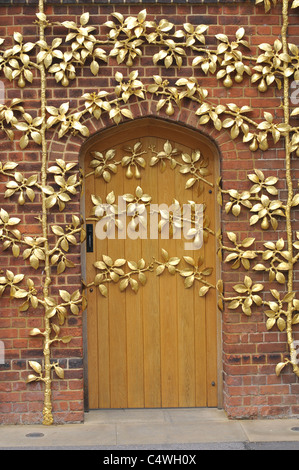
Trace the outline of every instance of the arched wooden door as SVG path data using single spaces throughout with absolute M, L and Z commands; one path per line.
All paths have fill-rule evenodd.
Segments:
M 215 156 L 207 144 L 202 141 L 197 133 L 177 125 L 154 119 L 142 119 L 99 134 L 91 141 L 85 153 L 85 208 L 89 242 L 93 226 L 93 246 L 87 246 L 86 263 L 87 301 L 88 383 L 90 408 L 217 407 L 217 353 L 215 273 L 216 269 L 215 236 Z M 184 237 L 183 229 L 179 227 L 180 217 L 187 217 L 177 208 L 190 207 L 190 200 L 203 207 L 203 245 L 186 250 L 186 242 L 193 243 Z M 104 215 L 113 233 L 113 213 L 119 197 L 125 195 L 125 208 L 119 209 L 116 218 L 122 220 L 115 229 L 115 239 L 105 231 Z M 173 208 L 168 226 L 164 225 L 162 232 L 155 230 L 154 220 L 149 219 L 155 212 L 161 227 L 167 220 L 166 213 L 160 203 Z M 139 234 L 146 217 L 147 229 L 140 238 L 133 239 L 126 229 L 135 222 L 135 233 Z M 111 204 L 102 211 L 101 202 Z M 119 217 L 127 210 L 126 221 Z

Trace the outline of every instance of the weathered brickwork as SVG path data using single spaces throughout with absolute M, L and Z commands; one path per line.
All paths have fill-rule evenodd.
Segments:
M 221 333 L 223 392 L 223 407 L 231 418 L 287 417 L 299 414 L 299 382 L 287 367 L 278 378 L 275 374 L 275 366 L 287 354 L 286 333 L 274 328 L 267 332 L 264 314 L 256 307 L 250 318 L 234 310 L 225 310 L 221 315 Z M 208 45 L 216 44 L 215 34 L 222 33 L 232 36 L 240 26 L 244 26 L 253 55 L 261 42 L 273 43 L 280 34 L 281 26 L 280 8 L 274 8 L 266 16 L 262 7 L 257 7 L 251 2 L 169 2 L 165 1 L 153 2 L 106 2 L 96 0 L 71 2 L 64 0 L 60 2 L 48 0 L 45 12 L 53 22 L 71 19 L 78 22 L 81 14 L 88 11 L 91 15 L 90 24 L 98 27 L 105 34 L 104 22 L 109 20 L 112 12 L 117 11 L 125 15 L 135 15 L 146 6 L 149 20 L 167 18 L 180 27 L 184 23 L 209 25 L 207 40 Z M 28 360 L 42 360 L 42 344 L 40 339 L 28 335 L 29 330 L 34 327 L 42 327 L 43 313 L 37 309 L 30 312 L 18 312 L 19 304 L 6 294 L 1 298 L 0 323 L 0 339 L 5 343 L 5 364 L 0 365 L 0 424 L 40 423 L 42 419 L 43 390 L 40 382 L 26 385 L 25 381 L 29 371 Z M 211 125 L 200 126 L 192 102 L 185 104 L 170 117 L 157 112 L 155 98 L 151 96 L 142 101 L 133 100 L 127 106 L 136 118 L 151 116 L 163 117 L 198 130 L 208 136 L 218 146 L 223 189 L 248 189 L 247 175 L 254 167 L 279 178 L 280 198 L 285 194 L 284 151 L 280 144 L 264 153 L 258 151 L 253 154 L 241 140 L 231 140 L 229 132 L 225 130 L 218 132 Z M 52 357 L 65 367 L 65 378 L 53 383 L 53 412 L 56 423 L 83 421 L 84 408 L 83 321 L 81 315 L 69 316 L 64 327 L 64 333 L 75 337 L 70 343 L 52 348 Z M 248 78 L 228 90 L 213 76 L 205 76 L 199 73 L 201 86 L 207 88 L 215 103 L 227 104 L 234 101 L 238 106 L 249 105 L 254 109 L 253 117 L 262 119 L 265 109 L 277 117 L 282 115 L 280 99 L 273 87 L 261 95 Z M 47 89 L 48 105 L 59 107 L 61 103 L 69 101 L 74 109 L 80 105 L 81 94 L 100 89 L 113 89 L 115 72 L 120 71 L 127 77 L 128 69 L 111 58 L 107 65 L 103 65 L 99 77 L 94 77 L 88 67 L 66 88 L 56 84 L 54 77 L 48 80 Z M 11 44 L 14 31 L 21 32 L 28 41 L 36 41 L 37 29 L 35 24 L 36 1 L 20 1 L 0 0 L 0 37 L 5 38 L 6 48 Z M 21 218 L 22 231 L 29 235 L 40 235 L 40 225 L 37 219 L 41 210 L 39 197 L 33 203 L 20 207 L 14 197 L 8 201 L 3 197 L 7 178 L 0 176 L 0 207 Z M 1 160 L 18 161 L 20 170 L 28 175 L 40 170 L 40 148 L 32 142 L 22 151 L 16 142 L 10 142 L 1 134 L 0 146 Z M 140 78 L 146 85 L 154 74 L 161 74 L 173 83 L 180 77 L 192 75 L 191 57 L 187 57 L 180 71 L 174 68 L 155 67 L 152 62 L 155 46 L 145 46 L 144 54 L 137 66 Z M 254 236 L 261 244 L 267 240 L 277 239 L 277 231 L 263 232 L 249 226 L 249 213 L 244 212 L 239 219 L 222 211 L 222 232 L 234 231 L 242 236 Z M 78 161 L 83 140 L 77 136 L 70 136 L 59 139 L 54 130 L 49 145 L 51 161 L 64 156 L 67 161 Z M 31 85 L 22 90 L 2 77 L 6 90 L 6 99 L 23 98 L 29 111 L 33 116 L 40 105 L 39 84 L 36 76 Z M 81 283 L 80 250 L 72 248 L 71 257 L 77 268 L 63 272 L 51 290 L 53 295 L 66 286 L 78 289 Z M 34 280 L 36 286 L 40 286 L 41 270 L 34 272 L 22 258 L 15 259 L 8 251 L 0 251 L 0 267 L 25 273 Z M 233 271 L 228 264 L 222 264 L 222 275 L 228 293 L 235 283 L 244 279 L 244 269 Z M 71 214 L 80 214 L 80 203 L 78 199 L 62 213 L 52 213 L 50 222 L 60 223 L 69 222 Z M 85 123 L 92 134 L 113 125 L 106 114 L 97 121 L 90 118 Z M 299 44 L 298 13 L 294 12 L 290 18 L 289 35 L 294 43 Z M 55 25 L 50 28 L 50 39 L 65 36 L 65 28 Z M 297 274 L 295 289 L 299 291 L 299 274 Z M 298 166 L 293 178 L 298 180 L 299 170 Z M 278 226 L 283 237 L 284 224 Z M 261 282 L 262 276 L 258 272 L 255 278 Z

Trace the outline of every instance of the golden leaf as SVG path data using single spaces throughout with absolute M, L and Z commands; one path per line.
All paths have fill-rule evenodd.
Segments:
M 185 288 L 189 288 L 193 285 L 195 277 L 194 279 L 194 275 L 192 275 L 187 277 L 186 276 L 184 283 Z
M 284 284 L 285 282 L 285 277 L 282 273 L 278 272 L 277 272 L 275 277 L 276 277 L 277 282 L 281 283 L 279 284 Z
M 106 264 L 102 261 L 97 261 L 94 263 L 94 267 L 96 267 L 98 269 L 105 270 L 107 268 Z
M 99 286 L 99 290 L 102 296 L 107 297 L 108 293 L 107 287 L 103 284 L 100 284 Z
M 57 225 L 55 225 L 51 227 L 51 229 L 55 235 L 61 236 L 64 235 L 64 231 L 63 228 Z
M 140 282 L 144 287 L 145 283 L 146 285 L 147 279 L 144 273 L 143 272 L 139 272 L 138 277 L 138 278 Z
M 42 369 L 40 364 L 38 362 L 34 361 L 29 361 L 29 364 L 32 369 L 37 373 L 40 374 Z
M 66 263 L 62 260 L 58 263 L 57 268 L 57 273 L 60 274 L 65 271 L 66 265 Z
M 38 298 L 36 296 L 32 296 L 30 300 L 31 302 L 31 304 L 33 308 L 37 308 L 38 306 Z
M 286 323 L 284 319 L 280 317 L 279 319 L 278 317 L 277 324 L 277 325 L 280 331 L 284 331 L 286 326 Z
M 259 216 L 256 214 L 254 215 L 250 218 L 250 225 L 253 225 L 257 223 L 259 219 Z
M 23 289 L 19 289 L 21 290 L 17 290 L 14 295 L 14 298 L 22 298 L 27 297 L 27 291 Z
M 175 266 L 180 263 L 180 258 L 176 257 L 171 257 L 169 260 L 169 264 L 173 266 Z
M 118 267 L 123 266 L 126 262 L 126 260 L 124 259 L 117 259 L 114 264 L 114 266 Z
M 237 241 L 237 237 L 235 233 L 233 232 L 227 232 L 227 235 L 230 241 L 233 241 L 231 242 L 236 243 Z
M 297 206 L 299 203 L 299 194 L 296 194 L 293 199 L 292 202 L 292 207 Z
M 71 337 L 73 336 L 67 335 L 65 337 L 64 335 L 61 339 L 61 341 L 65 344 L 69 343 L 73 338 Z
M 65 290 L 59 290 L 59 294 L 62 299 L 66 302 L 69 302 L 71 298 L 71 296 L 69 292 Z
M 110 273 L 110 278 L 111 278 L 113 282 L 118 282 L 119 278 L 119 275 L 116 273 L 112 271 Z
M 71 302 L 70 309 L 72 313 L 72 314 L 77 315 L 79 314 L 79 308 L 76 304 L 72 304 Z
M 35 336 L 41 334 L 42 334 L 42 333 L 39 328 L 34 328 L 30 331 L 30 335 L 33 336 Z
M 185 261 L 189 264 L 193 266 L 195 266 L 195 260 L 191 257 L 185 256 L 183 257 Z
M 126 117 L 130 119 L 133 119 L 134 117 L 132 113 L 129 109 L 121 109 L 121 114 Z
M 224 293 L 223 292 L 223 282 L 220 278 L 220 280 L 218 280 L 217 285 L 217 289 L 220 294 Z
M 247 290 L 247 287 L 242 284 L 236 284 L 238 285 L 234 285 L 233 287 L 235 291 L 239 293 L 243 293 L 247 292 L 248 288 Z
M 90 65 L 90 69 L 93 74 L 93 75 L 97 75 L 99 71 L 99 65 L 97 61 L 93 60 Z
M 129 282 L 132 289 L 135 293 L 137 293 L 139 289 L 139 285 L 137 281 L 134 279 L 130 278 Z
M 54 364 L 54 368 L 55 372 L 59 378 L 63 379 L 64 377 L 64 370 L 60 367 Z
M 30 258 L 30 264 L 34 269 L 38 269 L 39 265 L 39 260 L 35 255 L 31 255 Z
M 121 292 L 122 292 L 127 288 L 129 283 L 129 279 L 127 278 L 123 279 L 120 282 L 119 287 Z
M 128 265 L 131 270 L 133 270 L 133 271 L 138 269 L 137 264 L 136 262 L 132 261 L 128 261 Z
M 29 374 L 27 378 L 26 383 L 31 383 L 31 382 L 39 380 L 39 377 L 36 376 L 32 374 Z
M 165 269 L 165 265 L 159 265 L 156 269 L 156 275 L 159 275 L 163 273 Z
M 199 296 L 201 297 L 206 295 L 210 288 L 211 287 L 206 286 L 202 286 L 199 290 Z
M 189 179 L 188 179 L 185 186 L 185 189 L 189 189 L 190 188 L 196 183 L 197 179 L 193 177 Z
M 267 330 L 273 329 L 271 328 L 276 324 L 276 320 L 275 317 L 271 317 L 273 318 L 268 318 L 266 322 L 266 326 Z
M 290 264 L 283 262 L 281 263 L 279 263 L 277 267 L 278 270 L 288 271 L 290 267 Z
M 55 307 L 53 308 L 48 308 L 46 311 L 46 315 L 48 319 L 49 319 L 55 316 L 57 312 L 56 308 Z
M 47 198 L 46 201 L 46 208 L 48 209 L 52 207 L 56 204 L 57 198 L 56 194 L 53 194 Z
M 230 309 L 234 309 L 238 308 L 240 304 L 240 300 L 236 300 L 238 299 L 231 301 L 228 307 Z
M 112 258 L 106 255 L 101 256 L 103 257 L 103 260 L 106 265 L 110 267 L 112 267 L 113 263 L 113 262 Z
M 252 237 L 248 238 L 245 238 L 242 243 L 242 247 L 247 248 L 252 245 L 252 244 L 255 240 L 255 238 L 251 238 Z
M 180 275 L 183 277 L 187 277 L 192 275 L 193 274 L 193 270 L 189 269 L 183 269 L 179 271 Z
M 20 253 L 20 249 L 18 245 L 14 244 L 13 243 L 12 252 L 14 256 L 14 257 L 18 257 Z
M 276 375 L 279 376 L 281 371 L 282 371 L 282 370 L 286 365 L 288 363 L 284 362 L 279 362 L 281 363 L 278 363 L 275 369 Z

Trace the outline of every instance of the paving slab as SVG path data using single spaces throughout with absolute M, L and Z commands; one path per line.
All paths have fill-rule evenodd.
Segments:
M 168 444 L 175 442 L 180 443 L 213 442 L 217 442 L 226 441 L 226 442 L 247 440 L 246 435 L 238 423 L 226 423 L 214 421 L 210 423 L 206 422 L 198 423 L 193 422 L 191 423 L 164 423 L 157 426 L 149 422 L 146 426 L 143 424 L 119 424 L 117 427 L 117 442 L 119 445 L 146 444 L 154 444 L 162 442 Z
M 0 449 L 4 447 L 6 448 L 12 446 L 17 448 L 27 446 L 39 447 L 48 446 L 74 446 L 78 445 L 82 446 L 97 445 L 116 445 L 116 432 L 115 425 L 105 424 L 95 427 L 86 426 L 83 424 L 75 425 L 31 426 L 25 426 L 21 425 L 15 426 L 0 426 Z
M 295 419 L 289 418 L 291 419 L 276 419 L 254 420 L 246 420 L 240 421 L 241 426 L 249 441 L 253 442 L 257 442 L 282 441 L 299 441 L 299 419 L 293 418 Z
M 225 414 L 222 410 L 214 409 L 188 409 L 174 409 L 132 410 L 98 410 L 88 413 L 86 419 L 86 425 L 93 426 L 101 426 L 102 423 L 112 423 L 116 425 L 116 439 L 117 445 L 131 445 L 156 444 L 161 442 L 166 444 L 177 443 L 211 442 L 215 441 L 241 441 L 246 440 L 246 436 L 240 425 L 241 423 L 228 420 Z
M 124 422 L 128 423 L 132 422 L 135 423 L 142 422 L 140 423 L 155 422 L 164 422 L 166 412 L 162 409 L 146 409 L 148 410 L 140 409 L 111 409 L 107 410 L 92 410 L 85 414 L 85 418 L 84 423 L 87 425 L 105 423 L 105 424 L 120 423 Z
M 299 419 L 229 420 L 224 411 L 216 409 L 189 409 L 119 410 L 97 410 L 86 413 L 84 423 L 48 426 L 38 425 L 0 425 L 0 449 L 127 449 L 142 449 L 149 448 L 180 449 L 184 448 L 203 449 L 263 449 L 267 446 L 272 449 L 279 444 L 285 448 L 299 449 Z

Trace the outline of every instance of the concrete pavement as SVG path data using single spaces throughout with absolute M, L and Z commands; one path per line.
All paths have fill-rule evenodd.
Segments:
M 6 425 L 0 426 L 0 450 L 21 449 L 60 449 L 69 450 L 73 449 L 124 450 L 133 449 L 137 450 L 156 449 L 173 450 L 186 449 L 233 449 L 237 450 L 258 449 L 299 449 L 299 418 L 284 419 L 242 420 L 229 420 L 223 410 L 202 408 L 188 409 L 112 410 L 95 410 L 85 414 L 85 422 L 81 424 L 72 424 L 47 426 L 39 425 Z

